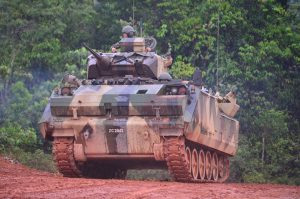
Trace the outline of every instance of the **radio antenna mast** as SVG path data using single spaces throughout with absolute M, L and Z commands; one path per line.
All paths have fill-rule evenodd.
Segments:
M 132 26 L 134 26 L 135 14 L 134 1 L 135 0 L 131 1 L 133 2 L 132 5 Z
M 218 11 L 217 26 L 217 63 L 216 78 L 217 84 L 216 91 L 219 91 L 219 76 L 218 72 L 219 66 L 219 48 L 220 32 L 220 27 L 219 29 L 220 23 L 220 17 L 219 12 L 220 14 L 219 10 L 220 4 L 220 0 L 218 2 Z

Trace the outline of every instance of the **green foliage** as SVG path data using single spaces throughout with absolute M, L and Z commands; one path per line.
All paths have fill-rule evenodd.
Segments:
M 9 152 L 17 148 L 22 149 L 25 151 L 32 151 L 36 145 L 37 139 L 36 135 L 33 129 L 32 128 L 26 129 L 22 129 L 20 125 L 11 123 L 7 125 L 4 125 L 6 126 L 0 128 L 0 152 L 8 153 Z
M 37 62 L 45 66 L 54 66 L 58 64 L 62 58 L 61 55 L 62 57 L 61 50 L 62 52 L 61 45 L 61 44 L 59 40 L 55 38 L 56 39 L 47 40 L 37 44 L 38 45 L 33 46 L 33 47 L 29 55 L 28 56 L 29 59 L 33 61 L 30 62 Z
M 287 114 L 282 111 L 277 111 L 274 109 L 269 109 L 271 110 L 266 110 L 262 112 L 261 113 L 256 119 L 254 122 L 258 132 L 260 131 L 261 132 L 265 135 L 270 135 L 271 138 L 279 138 L 287 134 L 288 133 L 287 120 Z
M 128 170 L 127 173 L 126 179 L 141 180 L 155 180 L 170 181 L 171 179 L 171 178 L 167 170 L 151 169 L 153 170 Z
M 66 52 L 64 56 L 65 56 L 64 59 L 66 60 L 66 64 L 65 66 L 66 70 L 68 73 L 76 75 L 79 79 L 80 77 L 81 79 L 86 78 L 87 74 L 86 65 L 86 59 L 88 55 L 88 51 L 84 48 L 79 48 L 81 49 L 78 49 Z
M 158 38 L 164 38 L 165 37 L 168 30 L 167 29 L 167 25 L 166 24 L 162 24 L 159 31 L 158 31 L 156 35 L 157 35 Z
M 10 123 L 0 128 L 0 154 L 5 154 L 3 155 L 9 156 L 17 161 L 30 167 L 35 168 L 46 171 L 57 172 L 51 155 L 45 154 L 42 150 L 38 149 L 38 142 L 36 134 L 33 128 L 29 128 L 25 129 L 21 128 L 21 126 L 17 124 Z
M 13 154 L 12 157 L 21 163 L 32 168 L 38 169 L 44 171 L 53 172 L 53 173 L 57 172 L 57 169 L 56 168 L 51 154 L 45 154 L 42 150 L 38 149 L 33 152 L 25 152 L 24 150 L 16 149 L 13 152 L 12 150 Z
M 180 56 L 178 56 L 175 61 L 172 68 L 171 67 L 170 73 L 176 78 L 189 79 L 193 74 L 195 70 L 195 67 L 188 63 L 186 63 L 184 62 L 182 57 Z
M 8 77 L 9 71 L 9 70 L 7 66 L 3 65 L 1 65 L 0 68 L 0 75 L 1 79 L 6 79 L 7 75 Z
M 266 182 L 266 177 L 261 173 L 255 171 L 250 173 L 249 173 L 242 177 L 244 178 L 245 182 L 252 183 L 266 183 L 267 181 Z
M 25 86 L 23 82 L 19 81 L 12 85 L 11 90 L 12 93 L 10 103 L 5 112 L 6 117 L 5 118 L 7 122 L 9 122 L 13 123 L 18 121 L 18 122 L 21 126 L 28 127 L 30 126 L 30 122 L 31 122 L 26 116 L 29 114 L 27 110 L 28 106 L 32 101 L 32 95 L 29 91 Z M 14 114 L 17 113 L 19 114 Z

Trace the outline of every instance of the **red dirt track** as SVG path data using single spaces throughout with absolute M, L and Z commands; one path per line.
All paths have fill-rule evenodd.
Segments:
M 181 198 L 194 199 L 199 198 L 218 199 L 216 198 L 229 199 L 242 199 L 246 198 L 253 199 L 281 198 L 294 199 L 300 199 L 300 186 L 287 186 L 283 185 L 257 184 L 189 184 L 173 182 L 145 181 L 117 180 L 79 179 L 81 178 L 66 178 L 52 174 L 31 169 L 19 164 L 14 164 L 0 157 L 0 198 L 116 198 L 121 199 L 162 198 L 166 199 Z

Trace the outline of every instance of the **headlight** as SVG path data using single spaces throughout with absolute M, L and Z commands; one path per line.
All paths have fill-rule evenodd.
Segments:
M 171 87 L 171 93 L 174 95 L 176 95 L 178 90 L 177 87 L 173 87 L 172 89 Z

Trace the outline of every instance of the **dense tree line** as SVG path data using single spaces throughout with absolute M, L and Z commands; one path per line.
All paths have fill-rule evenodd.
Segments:
M 109 51 L 111 45 L 119 39 L 121 27 L 129 23 L 133 24 L 139 35 L 154 36 L 158 42 L 157 52 L 162 54 L 170 50 L 175 61 L 171 69 L 172 76 L 179 78 L 189 78 L 196 67 L 200 68 L 208 88 L 218 89 L 224 94 L 230 90 L 235 90 L 238 95 L 238 102 L 241 107 L 238 117 L 241 125 L 238 155 L 232 159 L 231 180 L 239 182 L 268 182 L 300 184 L 300 98 L 300 13 L 300 4 L 295 1 L 273 0 L 189 0 L 172 1 L 150 0 L 138 1 L 128 0 L 120 1 L 98 0 L 91 1 L 73 0 L 42 0 L 38 1 L 22 0 L 1 0 L 0 5 L 0 152 L 21 151 L 41 157 L 42 142 L 37 129 L 37 122 L 47 102 L 50 93 L 64 73 L 73 73 L 84 78 L 87 52 L 82 46 L 82 42 L 88 43 L 92 48 Z

